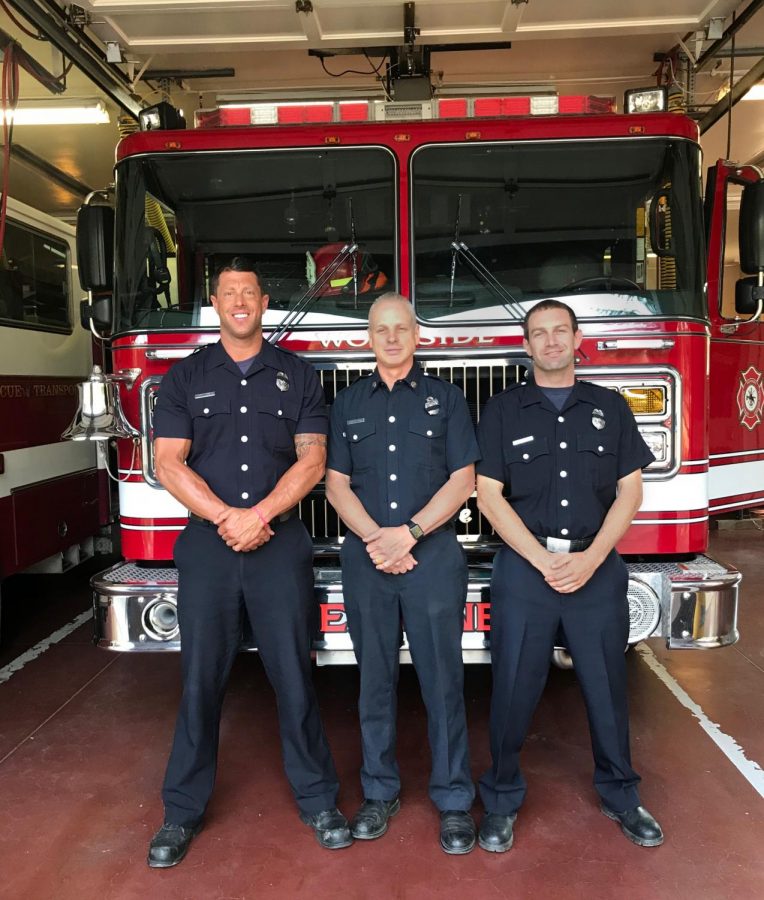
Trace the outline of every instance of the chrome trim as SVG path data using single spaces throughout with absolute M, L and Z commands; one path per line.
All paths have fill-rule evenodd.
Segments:
M 670 615 L 670 630 L 667 640 L 668 649 L 696 649 L 713 648 L 731 645 L 738 641 L 737 617 L 739 586 L 742 576 L 735 570 L 730 570 L 727 576 L 691 583 L 673 585 Z
M 160 384 L 164 376 L 159 374 L 144 379 L 140 387 L 140 419 L 141 441 L 141 457 L 142 475 L 147 484 L 156 489 L 165 490 L 155 476 L 153 461 L 153 439 L 150 440 L 149 436 L 153 429 L 153 399 L 156 394 L 154 387 Z
M 672 349 L 676 341 L 669 339 L 645 338 L 616 338 L 597 341 L 597 350 L 602 351 L 629 349 Z

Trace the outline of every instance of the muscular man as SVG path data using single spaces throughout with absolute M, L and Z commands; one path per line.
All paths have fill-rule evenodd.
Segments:
M 361 680 L 359 707 L 363 747 L 362 787 L 365 800 L 350 825 L 356 839 L 376 839 L 386 832 L 389 818 L 399 810 L 400 776 L 395 756 L 397 692 L 401 619 L 406 632 L 427 712 L 432 764 L 429 795 L 440 812 L 440 842 L 445 853 L 467 854 L 475 845 L 475 826 L 469 812 L 474 796 L 469 764 L 463 692 L 462 633 L 467 584 L 466 560 L 452 527 L 452 518 L 473 491 L 477 445 L 464 395 L 454 386 L 424 372 L 413 358 L 419 334 L 413 310 L 405 296 L 385 293 L 370 307 L 369 338 L 377 363 L 376 371 L 341 392 L 332 407 L 326 494 L 349 529 L 341 551 L 345 607 Z
M 495 557 L 492 579 L 491 645 L 493 684 L 490 723 L 492 766 L 479 782 L 486 813 L 478 835 L 481 848 L 497 853 L 511 849 L 514 823 L 527 789 L 519 767 L 519 754 L 534 711 L 543 690 L 558 629 L 563 630 L 587 707 L 595 765 L 594 783 L 605 815 L 619 822 L 627 838 L 645 847 L 657 846 L 664 840 L 659 824 L 640 804 L 637 786 L 640 778 L 631 767 L 624 653 L 628 638 L 627 569 L 614 547 L 627 530 L 642 499 L 641 469 L 654 460 L 625 401 L 618 393 L 575 378 L 574 355 L 583 340 L 573 310 L 558 301 L 546 299 L 530 309 L 524 321 L 524 348 L 533 360 L 533 379 L 508 389 L 488 402 L 477 431 L 481 450 L 477 485 L 479 506 L 505 544 Z
M 156 473 L 163 486 L 189 510 L 189 523 L 176 542 L 175 559 L 179 574 L 179 610 L 183 693 L 163 790 L 165 823 L 151 841 L 147 863 L 152 867 L 169 867 L 181 861 L 200 828 L 215 778 L 221 708 L 228 677 L 240 644 L 243 615 L 248 617 L 264 668 L 277 696 L 284 766 L 303 821 L 313 829 L 320 844 L 332 850 L 352 843 L 346 818 L 335 808 L 338 781 L 323 730 L 311 679 L 309 611 L 313 603 L 312 543 L 294 508 L 322 476 L 325 464 L 327 419 L 322 390 L 312 366 L 263 340 L 262 317 L 268 303 L 255 270 L 246 259 L 237 258 L 213 277 L 210 298 L 220 318 L 220 341 L 177 363 L 163 380 L 154 419 Z

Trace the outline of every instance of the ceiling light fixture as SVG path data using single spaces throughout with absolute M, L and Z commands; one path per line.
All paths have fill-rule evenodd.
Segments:
M 69 102 L 52 102 L 37 103 L 30 101 L 22 102 L 14 111 L 6 110 L 6 120 L 16 126 L 29 125 L 64 125 L 87 124 L 109 124 L 109 115 L 104 103 L 100 101 L 77 100 Z

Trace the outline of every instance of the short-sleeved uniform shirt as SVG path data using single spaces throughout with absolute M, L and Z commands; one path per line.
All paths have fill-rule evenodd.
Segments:
M 570 539 L 587 538 L 596 534 L 615 498 L 618 480 L 652 462 L 654 457 L 639 432 L 634 417 L 625 400 L 616 392 L 585 381 L 577 381 L 562 408 L 558 410 L 533 381 L 512 386 L 488 402 L 477 428 L 482 459 L 477 468 L 479 474 L 503 483 L 505 497 L 530 531 L 537 535 Z
M 244 375 L 219 342 L 198 351 L 173 366 L 162 381 L 154 414 L 154 437 L 190 439 L 192 443 L 187 463 L 223 502 L 234 507 L 252 507 L 270 493 L 280 478 L 296 461 L 294 436 L 303 433 L 327 434 L 328 420 L 323 391 L 314 368 L 292 353 L 264 342 L 260 351 Z
M 393 527 L 406 523 L 427 504 L 454 472 L 476 461 L 480 457 L 473 425 L 463 393 L 455 386 L 423 371 L 416 361 L 409 373 L 389 390 L 376 371 L 359 379 L 338 394 L 331 409 L 328 468 L 351 477 L 351 487 L 369 514 L 381 527 Z

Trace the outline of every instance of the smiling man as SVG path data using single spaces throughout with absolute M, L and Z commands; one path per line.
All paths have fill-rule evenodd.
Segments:
M 210 299 L 220 318 L 220 340 L 174 365 L 163 380 L 154 417 L 156 475 L 165 488 L 189 510 L 189 522 L 174 546 L 179 576 L 178 597 L 183 693 L 163 790 L 165 822 L 151 842 L 147 863 L 152 867 L 170 867 L 181 861 L 201 826 L 215 778 L 221 709 L 228 677 L 241 642 L 243 617 L 247 615 L 265 671 L 276 693 L 284 766 L 303 821 L 313 829 L 320 845 L 332 850 L 351 844 L 348 822 L 336 808 L 337 777 L 323 730 L 311 679 L 309 616 L 313 607 L 312 541 L 296 513 L 297 504 L 323 476 L 325 466 L 327 418 L 322 389 L 311 365 L 263 340 L 262 319 L 268 303 L 255 268 L 245 259 L 237 258 L 213 276 Z
M 370 306 L 369 339 L 378 367 L 339 394 L 332 407 L 326 494 L 349 529 L 341 553 L 345 607 L 361 680 L 359 705 L 363 750 L 362 782 L 364 801 L 351 823 L 352 836 L 365 841 L 381 837 L 399 808 L 400 777 L 395 755 L 397 691 L 402 620 L 427 712 L 432 764 L 429 795 L 440 813 L 440 845 L 449 854 L 465 854 L 475 847 L 475 826 L 469 812 L 475 794 L 470 772 L 464 704 L 461 642 L 467 586 L 467 561 L 453 529 L 453 517 L 473 491 L 477 445 L 465 397 L 457 387 L 423 372 L 413 355 L 420 335 L 411 303 L 401 295 L 388 292 Z
M 545 685 L 557 633 L 562 629 L 587 706 L 595 765 L 594 783 L 605 815 L 619 822 L 627 838 L 649 848 L 664 841 L 658 822 L 640 804 L 637 785 L 640 780 L 630 763 L 625 656 L 629 627 L 626 567 L 614 547 L 629 527 L 642 499 L 641 469 L 654 460 L 625 401 L 618 393 L 575 378 L 574 364 L 582 338 L 573 310 L 557 300 L 545 300 L 532 307 L 524 320 L 524 348 L 533 361 L 533 378 L 494 397 L 486 406 L 477 431 L 483 460 L 478 465 L 478 505 L 504 543 L 495 558 L 491 586 L 491 647 L 493 686 L 490 719 L 492 766 L 479 782 L 486 813 L 479 831 L 479 846 L 490 852 L 506 852 L 513 844 L 513 825 L 527 788 L 519 767 L 519 755 L 532 716 Z

